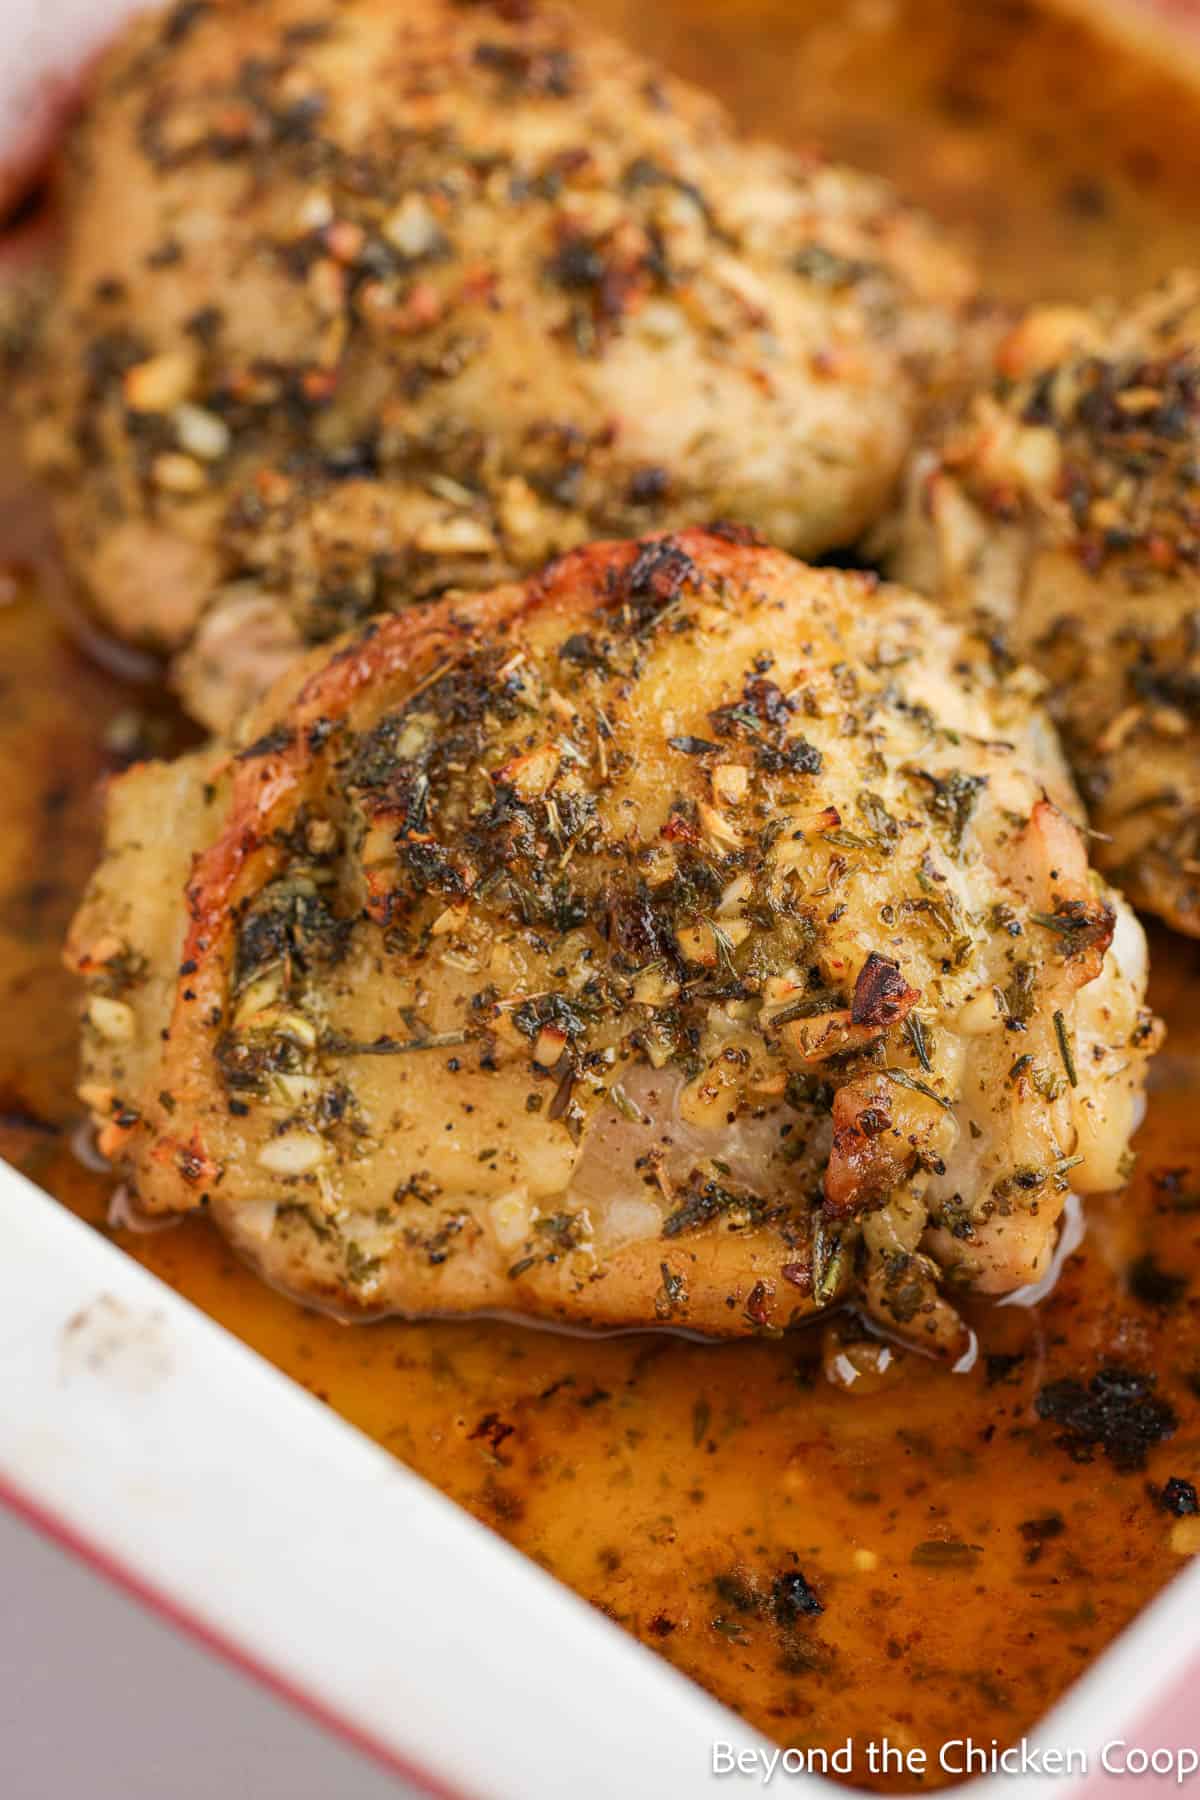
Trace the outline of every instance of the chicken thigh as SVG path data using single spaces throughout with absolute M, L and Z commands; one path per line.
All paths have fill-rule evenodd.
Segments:
M 206 1209 L 272 1282 L 350 1317 L 496 1310 L 594 1326 L 673 1325 L 721 1335 L 774 1331 L 853 1299 L 888 1329 L 949 1355 L 963 1342 L 954 1296 L 1009 1291 L 1046 1273 L 1066 1193 L 1113 1189 L 1122 1179 L 1156 1025 L 1144 1010 L 1145 944 L 1133 915 L 1089 868 L 1075 796 L 1031 678 L 916 596 L 860 573 L 810 569 L 730 528 L 579 549 L 523 584 L 384 616 L 305 658 L 262 702 L 237 742 L 131 770 L 111 788 L 106 855 L 73 928 L 70 959 L 86 978 L 83 1088 L 106 1152 L 147 1214 Z
M 975 398 L 932 453 L 917 458 L 894 566 L 897 575 L 1006 637 L 1013 654 L 1033 662 L 1049 681 L 1048 697 L 1096 831 L 1094 859 L 1135 901 L 1189 935 L 1200 936 L 1200 278 L 1183 274 L 1129 309 L 1042 308 L 1026 318 L 999 350 L 994 387 Z
M 54 488 L 65 553 L 95 608 L 116 635 L 172 656 L 185 703 L 201 721 L 224 727 L 304 643 L 326 639 L 370 613 L 450 589 L 486 589 L 586 540 L 727 517 L 748 520 L 785 548 L 808 555 L 850 542 L 892 498 L 921 405 L 955 369 L 969 274 L 930 224 L 874 179 L 736 137 L 718 105 L 566 14 L 508 0 L 186 1 L 132 25 L 103 63 L 69 158 L 61 277 L 27 394 L 31 459 Z

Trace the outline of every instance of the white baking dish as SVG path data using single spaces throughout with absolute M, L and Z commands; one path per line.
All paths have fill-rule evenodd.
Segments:
M 773 1752 L 739 1721 L 347 1425 L 13 1171 L 0 1165 L 0 1496 L 204 1641 L 432 1791 L 499 1800 L 684 1800 L 705 1787 L 758 1787 Z M 1090 1671 L 1030 1740 L 1036 1756 L 1049 1747 L 1083 1753 L 1090 1777 L 1060 1780 L 1060 1791 L 1086 1792 L 1099 1777 L 1101 1747 L 1124 1738 L 1153 1749 L 1194 1745 L 1200 1720 L 1194 1696 L 1200 1673 L 1200 1564 L 1192 1563 Z M 1045 1792 L 1042 1775 L 983 1779 L 972 1792 L 1020 1797 Z M 715 1744 L 743 1754 L 745 1771 L 714 1772 Z M 779 1767 L 769 1785 L 791 1791 L 801 1780 Z
M 750 1730 L 8 1168 L 0 1163 L 0 1497 L 174 1622 L 423 1787 L 490 1800 L 685 1799 L 710 1785 L 729 1790 L 802 1784 Z M 1164 1753 L 1200 1745 L 1200 1564 L 1190 1564 L 1046 1719 L 1029 1746 L 1035 1764 L 1049 1748 L 1074 1754 L 1057 1790 L 1082 1795 L 1109 1781 L 1101 1750 L 1124 1739 Z M 66 86 L 51 73 L 65 44 L 74 60 L 96 46 L 127 0 L 7 0 L 0 12 L 0 154 L 28 159 L 45 136 Z M 978 1780 L 972 1795 L 1044 1795 L 1046 1777 L 1033 1772 Z

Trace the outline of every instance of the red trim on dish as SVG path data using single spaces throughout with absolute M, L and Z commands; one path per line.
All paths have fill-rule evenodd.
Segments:
M 0 1504 L 76 1557 L 151 1611 L 302 1713 L 390 1771 L 419 1786 L 436 1800 L 470 1800 L 465 1792 L 404 1757 L 289 1679 L 259 1661 L 232 1639 L 135 1572 L 127 1563 L 92 1542 L 0 1473 Z

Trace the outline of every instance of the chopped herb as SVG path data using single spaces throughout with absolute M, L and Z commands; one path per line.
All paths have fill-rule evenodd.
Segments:
M 1169 1477 L 1158 1497 L 1158 1503 L 1163 1510 L 1180 1517 L 1197 1515 L 1200 1511 L 1200 1506 L 1195 1485 L 1190 1481 L 1176 1477 Z
M 721 747 L 718 743 L 694 735 L 683 735 L 667 738 L 669 747 L 686 755 L 697 756 L 719 751 Z
M 987 784 L 986 776 L 965 774 L 955 769 L 942 776 L 936 776 L 926 770 L 914 769 L 912 773 L 927 784 L 931 791 L 925 802 L 926 809 L 932 818 L 943 827 L 951 849 L 957 854 L 961 849 L 966 830 L 974 813 L 980 793 Z
M 1037 981 L 1037 970 L 1031 962 L 1019 959 L 1014 965 L 1011 979 L 1003 994 L 1007 1015 L 1015 1024 L 1024 1025 L 1032 1018 L 1035 1008 Z
M 320 1049 L 325 1053 L 334 1056 L 383 1056 L 442 1049 L 461 1046 L 469 1041 L 468 1032 L 461 1030 L 398 1040 L 385 1035 L 371 1041 L 354 1040 L 336 1033 L 330 1033 L 321 1039 Z
M 613 1106 L 627 1119 L 632 1123 L 645 1125 L 650 1122 L 647 1117 L 625 1091 L 620 1083 L 615 1083 L 608 1089 L 608 1096 Z
M 896 1084 L 920 1093 L 933 1101 L 943 1109 L 949 1110 L 951 1106 L 950 1100 L 938 1094 L 928 1085 L 899 1068 L 886 1067 L 881 1071 L 887 1078 Z
M 819 1214 L 815 1223 L 812 1251 L 813 1256 L 812 1295 L 817 1308 L 827 1306 L 838 1292 L 848 1271 L 849 1253 L 840 1236 L 829 1232 Z
M 1078 1086 L 1078 1078 L 1069 1036 L 1064 1016 L 1061 1010 L 1054 1010 L 1053 1019 L 1060 1053 L 1070 1086 L 1074 1088 Z
M 951 1570 L 973 1567 L 978 1563 L 982 1554 L 981 1547 L 957 1540 L 935 1540 L 922 1541 L 913 1547 L 910 1560 L 915 1566 Z
M 904 1029 L 919 1063 L 924 1071 L 931 1074 L 932 1068 L 925 1029 L 920 1017 L 916 1012 L 910 1012 L 904 1022 Z

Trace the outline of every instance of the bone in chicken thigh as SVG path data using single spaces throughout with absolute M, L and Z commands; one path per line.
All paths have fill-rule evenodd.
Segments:
M 974 398 L 931 450 L 917 458 L 893 565 L 899 576 L 1006 639 L 1012 653 L 1033 662 L 1048 680 L 1048 706 L 1058 723 L 1096 834 L 1094 859 L 1133 900 L 1191 936 L 1200 936 L 1200 277 L 1182 273 L 1131 307 L 1045 307 L 1034 310 L 998 349 L 994 385 Z
M 564 12 L 447 0 L 358 0 L 314 10 L 311 0 L 217 0 L 136 21 L 103 63 L 69 158 L 59 289 L 27 392 L 32 460 L 54 489 L 63 549 L 93 607 L 117 635 L 174 657 L 174 678 L 195 717 L 224 727 L 304 643 L 327 638 L 370 613 L 450 589 L 486 589 L 582 542 L 727 517 L 747 520 L 784 548 L 809 556 L 852 541 L 891 498 L 923 402 L 956 371 L 971 276 L 930 224 L 878 180 L 736 136 L 717 104 Z
M 954 1295 L 1004 1292 L 1046 1273 L 1065 1196 L 1119 1184 L 1156 1028 L 1144 1008 L 1145 940 L 1124 902 L 1090 871 L 1074 793 L 1031 679 L 916 596 L 858 573 L 810 569 L 737 533 L 691 532 L 574 551 L 526 584 L 387 616 L 310 656 L 262 702 L 238 744 L 132 770 L 111 791 L 106 855 L 72 931 L 71 960 L 86 976 L 84 1096 L 111 1157 L 147 1213 L 206 1209 L 273 1282 L 352 1316 L 497 1310 L 598 1326 L 672 1324 L 724 1335 L 784 1327 L 854 1297 L 888 1328 L 949 1353 L 962 1343 Z

